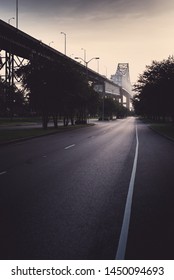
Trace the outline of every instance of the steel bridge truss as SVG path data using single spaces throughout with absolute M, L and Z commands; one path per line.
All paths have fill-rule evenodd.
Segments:
M 21 78 L 17 77 L 16 70 L 20 67 L 27 64 L 28 60 L 25 59 L 11 53 L 7 51 L 1 50 L 0 53 L 0 77 L 1 81 L 5 83 L 4 93 L 3 98 L 4 102 L 7 102 L 8 110 L 11 117 L 12 118 L 13 117 L 13 113 L 15 98 L 15 88 L 20 88 L 21 86 Z
M 85 75 L 87 70 L 85 66 L 54 49 L 20 30 L 0 20 L 0 53 L 1 57 L 0 66 L 0 78 L 9 85 L 9 89 L 21 82 L 19 78 L 16 74 L 17 67 L 18 68 L 32 60 L 34 56 L 38 56 L 44 59 L 51 61 L 56 62 L 60 65 L 66 65 L 76 70 Z M 102 94 L 108 94 L 113 96 L 119 98 L 121 90 L 117 84 L 103 76 L 88 68 L 88 81 L 93 84 L 97 84 L 101 88 L 102 86 Z M 8 97 L 11 96 L 11 102 L 13 102 L 14 93 L 8 93 L 7 91 Z M 10 90 L 11 92 L 14 90 Z
M 7 51 L 1 51 L 0 54 L 0 61 L 1 59 L 0 68 L 0 76 L 1 76 L 3 81 L 10 87 L 18 84 L 21 83 L 21 79 L 17 76 L 16 71 L 16 70 L 22 66 L 26 65 L 29 61 L 24 58 L 22 58 Z

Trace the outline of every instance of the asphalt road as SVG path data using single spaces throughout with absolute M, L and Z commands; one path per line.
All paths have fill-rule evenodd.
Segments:
M 126 258 L 129 259 L 143 259 L 167 260 L 169 259 L 174 260 L 174 142 L 171 141 L 155 133 L 144 124 L 139 121 L 137 125 L 139 140 L 139 150 L 136 174 L 130 224 Z
M 158 257 L 169 259 L 174 254 L 172 250 L 174 233 L 173 228 L 173 199 L 174 159 L 174 144 L 151 131 L 146 125 L 138 122 L 133 118 L 129 118 L 106 123 L 100 123 L 94 126 L 52 135 L 6 146 L 0 147 L 0 222 L 1 226 L 0 235 L 0 259 L 114 259 L 116 255 L 123 219 L 125 207 L 135 153 L 136 141 L 135 126 L 137 122 L 139 142 L 139 149 L 129 233 L 126 254 L 126 258 L 135 259 L 150 259 Z M 166 249 L 166 244 L 171 247 Z

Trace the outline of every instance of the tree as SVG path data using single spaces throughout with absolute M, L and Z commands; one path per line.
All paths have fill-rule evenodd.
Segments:
M 91 105 L 91 99 L 97 99 L 93 91 L 89 85 L 85 75 L 76 70 L 72 68 L 72 65 L 67 62 L 65 63 L 56 61 L 54 62 L 47 59 L 43 59 L 42 57 L 36 56 L 31 61 L 28 65 L 21 67 L 17 72 L 18 76 L 22 77 L 22 82 L 25 89 L 29 90 L 29 97 L 30 103 L 34 110 L 42 114 L 43 126 L 46 129 L 50 115 L 53 116 L 54 122 L 55 127 L 57 127 L 57 119 L 58 115 L 64 116 L 64 125 L 68 125 L 68 120 L 71 119 L 71 123 L 74 124 L 74 117 L 78 118 L 79 122 L 85 121 L 87 119 L 87 115 Z
M 103 111 L 103 105 L 104 107 L 104 119 L 112 120 L 115 115 L 118 118 L 122 118 L 127 116 L 129 110 L 119 103 L 119 101 L 114 98 L 110 96 L 106 96 L 104 100 L 104 105 L 103 103 L 103 99 L 100 100 L 100 114 L 102 117 Z
M 1 79 L 1 76 L 0 79 L 0 115 L 3 117 L 9 117 L 12 119 L 14 115 L 16 116 L 20 116 L 24 114 L 26 111 L 25 100 L 24 96 L 23 91 L 19 89 L 15 85 L 9 85 L 6 81 Z
M 167 60 L 163 60 L 159 62 L 153 61 L 151 65 L 147 66 L 143 74 L 139 76 L 138 82 L 134 85 L 134 90 L 136 93 L 133 98 L 133 105 L 136 113 L 142 115 L 146 116 L 150 118 L 158 119 L 162 118 L 165 119 L 165 117 L 171 117 L 174 121 L 174 112 L 173 108 L 174 96 L 173 90 L 174 86 L 174 59 L 171 55 Z

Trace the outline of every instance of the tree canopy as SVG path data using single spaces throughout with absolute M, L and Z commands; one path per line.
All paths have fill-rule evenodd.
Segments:
M 10 85 L 4 80 L 0 77 L 0 117 L 10 117 L 11 119 L 16 115 L 21 116 L 26 114 L 26 103 L 24 95 L 22 90 L 16 87 L 16 85 Z
M 89 85 L 85 75 L 82 74 L 75 69 L 72 69 L 71 65 L 67 63 L 66 65 L 60 63 L 47 60 L 44 60 L 38 56 L 37 56 L 27 65 L 20 68 L 17 73 L 22 79 L 23 86 L 28 90 L 30 103 L 33 109 L 42 114 L 43 120 L 43 125 L 45 129 L 47 127 L 48 119 L 51 114 L 53 118 L 55 126 L 57 126 L 57 119 L 58 115 L 64 116 L 64 124 L 67 124 L 66 120 L 70 118 L 72 123 L 74 122 L 74 118 L 78 118 L 79 122 L 85 121 L 90 110 L 96 113 L 99 100 L 99 96 Z
M 169 55 L 168 59 L 160 61 L 153 61 L 151 65 L 146 67 L 144 73 L 140 75 L 138 80 L 134 87 L 135 94 L 133 98 L 133 104 L 135 111 L 138 115 L 142 115 L 151 118 L 158 119 L 162 118 L 165 119 L 166 117 L 174 119 L 174 111 L 173 107 L 174 101 L 174 57 Z

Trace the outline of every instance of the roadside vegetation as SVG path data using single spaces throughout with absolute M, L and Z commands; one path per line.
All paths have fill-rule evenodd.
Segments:
M 140 75 L 138 80 L 133 89 L 135 93 L 132 101 L 135 113 L 138 116 L 144 121 L 148 122 L 149 126 L 157 132 L 169 138 L 174 140 L 174 56 L 169 56 L 168 58 L 161 61 L 153 61 L 151 65 L 147 66 L 144 72 Z
M 103 97 L 101 93 L 94 91 L 93 82 L 89 82 L 86 74 L 83 74 L 71 65 L 67 63 L 65 64 L 61 61 L 51 61 L 38 55 L 34 55 L 28 64 L 20 67 L 15 74 L 22 82 L 20 89 L 15 86 L 16 85 L 10 86 L 0 77 L 0 118 L 8 118 L 15 123 L 15 118 L 23 117 L 27 118 L 32 116 L 41 118 L 42 124 L 44 129 L 48 129 L 48 121 L 53 120 L 55 129 L 58 127 L 58 120 L 61 119 L 65 126 L 78 124 L 87 124 L 87 119 L 90 117 L 96 117 L 101 118 L 103 113 Z M 118 101 L 110 97 L 106 96 L 104 101 L 105 111 L 104 119 L 111 119 L 114 117 L 125 117 L 129 113 L 127 109 L 120 105 Z
M 3 127 L 1 127 L 0 132 L 0 144 L 6 144 L 12 141 L 25 140 L 35 137 L 37 137 L 49 135 L 61 132 L 65 132 L 74 129 L 72 130 L 76 129 L 81 128 L 92 125 L 93 124 L 89 124 L 85 125 L 81 124 L 82 125 L 74 126 L 59 126 L 58 128 L 50 127 L 49 127 L 46 129 L 36 127 L 30 128 L 22 128 L 18 129 L 14 127 L 16 126 L 15 124 L 13 128 L 10 127 L 9 130 L 7 125 L 5 128 L 4 130 Z
M 167 137 L 168 138 L 172 140 L 174 140 L 174 125 L 170 123 L 153 123 L 149 125 L 151 126 L 150 127 L 157 132 L 162 135 Z
M 139 117 L 140 120 L 145 123 L 153 130 L 159 134 L 168 138 L 169 139 L 174 141 L 174 125 L 172 121 L 155 121 L 147 118 L 141 117 Z
M 174 62 L 174 57 L 170 56 L 168 59 L 160 61 L 153 61 L 151 65 L 146 67 L 144 73 L 140 75 L 138 80 L 133 89 L 135 92 L 133 99 L 133 103 L 134 109 L 136 114 L 145 118 L 155 121 L 170 121 L 174 122 Z

